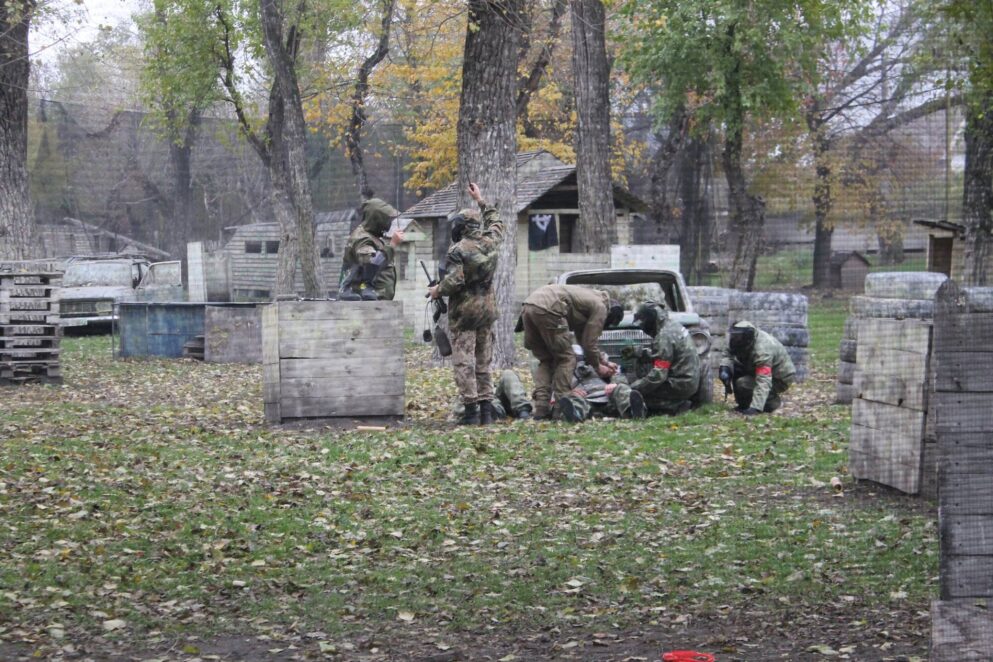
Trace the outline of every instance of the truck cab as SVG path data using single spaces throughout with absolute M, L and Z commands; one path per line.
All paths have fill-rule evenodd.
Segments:
M 60 295 L 60 319 L 63 327 L 109 326 L 115 318 L 116 312 L 115 305 L 122 302 L 166 300 L 179 301 L 184 299 L 180 261 L 152 263 L 143 256 L 112 255 L 108 256 L 78 256 L 67 259 Z

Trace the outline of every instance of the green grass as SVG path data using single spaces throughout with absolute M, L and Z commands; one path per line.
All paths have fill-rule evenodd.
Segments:
M 812 282 L 813 254 L 812 248 L 806 247 L 798 249 L 785 249 L 761 255 L 758 259 L 756 275 L 755 289 L 762 290 L 781 288 L 794 289 L 808 285 Z M 870 262 L 870 272 L 891 271 L 927 271 L 925 255 L 910 253 L 902 263 L 887 265 L 878 264 L 878 255 L 867 256 Z
M 101 634 L 104 620 L 124 618 L 128 630 L 111 638 L 158 632 L 175 635 L 290 627 L 320 629 L 335 637 L 369 624 L 395 622 L 399 614 L 460 629 L 650 623 L 665 612 L 699 615 L 746 609 L 756 616 L 856 601 L 861 609 L 926 611 L 937 569 L 936 535 L 930 518 L 886 502 L 836 497 L 828 482 L 845 474 L 848 410 L 829 406 L 830 374 L 845 312 L 839 303 L 813 307 L 810 318 L 816 379 L 793 390 L 786 415 L 743 420 L 717 404 L 676 419 L 499 425 L 483 429 L 455 429 L 432 424 L 451 397 L 448 371 L 408 365 L 410 427 L 389 433 L 286 431 L 267 428 L 262 421 L 259 367 L 207 365 L 188 361 L 111 361 L 106 338 L 66 339 L 66 385 L 61 388 L 28 387 L 7 391 L 0 427 L 4 440 L 0 489 L 0 640 L 30 635 L 43 652 L 58 644 L 47 631 L 54 621 L 86 638 Z

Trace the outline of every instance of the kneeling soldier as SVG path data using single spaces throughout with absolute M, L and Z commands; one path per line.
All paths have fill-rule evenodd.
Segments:
M 635 315 L 635 322 L 639 323 L 642 331 L 653 338 L 651 346 L 639 358 L 636 371 L 638 378 L 630 387 L 643 396 L 649 412 L 675 415 L 691 408 L 690 398 L 698 391 L 700 376 L 700 360 L 691 336 L 684 326 L 671 318 L 664 305 L 654 302 L 646 302 L 640 306 Z
M 737 405 L 737 411 L 745 415 L 773 412 L 782 405 L 780 394 L 786 391 L 795 379 L 795 368 L 784 346 L 772 336 L 758 329 L 751 322 L 741 321 L 732 326 L 729 333 L 728 346 L 724 353 L 718 374 L 726 389 L 732 389 Z

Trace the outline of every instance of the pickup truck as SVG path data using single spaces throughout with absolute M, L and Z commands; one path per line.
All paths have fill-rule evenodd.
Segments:
M 116 313 L 115 304 L 136 301 L 180 301 L 185 299 L 182 286 L 181 265 L 179 261 L 152 263 L 144 257 L 115 255 L 111 256 L 82 256 L 69 258 L 66 263 L 60 294 L 60 319 L 63 327 L 90 326 L 109 326 L 115 318 Z
M 701 377 L 699 389 L 693 399 L 695 406 L 713 401 L 713 378 L 710 364 L 711 336 L 708 323 L 693 311 L 693 306 L 681 274 L 674 271 L 658 269 L 595 269 L 571 271 L 561 274 L 555 281 L 560 284 L 581 285 L 608 292 L 610 298 L 621 302 L 626 312 L 622 321 L 616 328 L 603 331 L 598 343 L 601 349 L 609 355 L 610 360 L 621 365 L 625 374 L 632 375 L 634 371 L 634 364 L 620 356 L 624 347 L 633 346 L 636 350 L 650 345 L 652 339 L 633 323 L 634 314 L 641 302 L 650 301 L 664 302 L 672 318 L 685 326 L 691 335 L 701 361 Z

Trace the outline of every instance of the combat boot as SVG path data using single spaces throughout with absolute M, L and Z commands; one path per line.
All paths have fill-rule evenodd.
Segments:
M 629 414 L 632 419 L 639 419 L 646 418 L 647 414 L 647 409 L 646 404 L 642 395 L 639 391 L 632 390 L 630 394 L 630 407 Z
M 528 420 L 532 418 L 532 410 L 530 405 L 524 405 L 520 410 L 516 412 L 516 420 Z
M 478 403 L 479 409 L 479 423 L 482 425 L 488 425 L 494 423 L 494 408 L 491 400 L 483 400 Z
M 476 425 L 480 424 L 480 409 L 478 403 L 474 403 L 470 404 L 466 404 L 464 410 L 462 417 L 459 422 L 460 425 Z
M 341 290 L 338 297 L 339 301 L 357 301 L 361 300 L 361 295 L 356 292 L 351 288 Z

